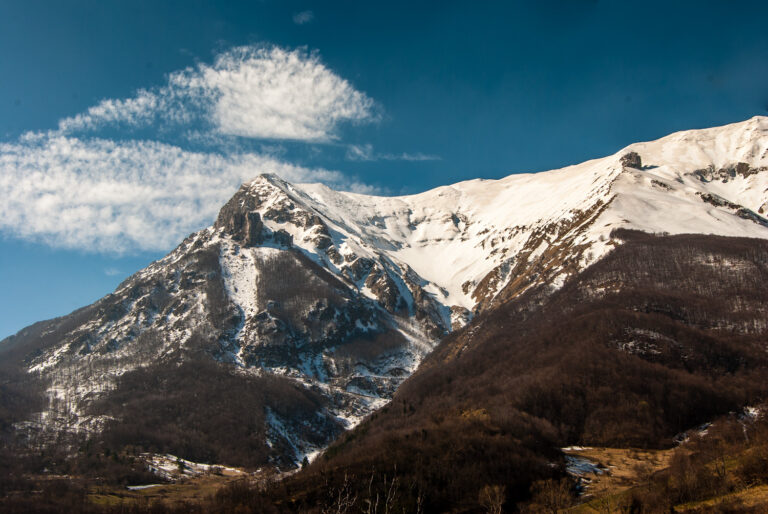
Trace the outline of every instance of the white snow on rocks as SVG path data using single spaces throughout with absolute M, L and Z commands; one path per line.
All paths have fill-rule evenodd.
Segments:
M 472 310 L 477 301 L 461 286 L 468 281 L 477 282 L 504 261 L 503 255 L 512 256 L 520 251 L 532 232 L 551 223 L 570 219 L 600 202 L 609 205 L 575 242 L 589 244 L 593 250 L 581 266 L 591 264 L 612 248 L 609 236 L 613 228 L 631 228 L 653 233 L 695 233 L 768 238 L 767 227 L 739 216 L 731 209 L 712 205 L 702 200 L 701 193 L 712 193 L 757 212 L 768 200 L 768 117 L 756 117 L 744 122 L 710 129 L 679 132 L 656 141 L 631 145 L 610 156 L 552 171 L 530 174 L 514 174 L 499 180 L 471 180 L 409 196 L 385 197 L 334 191 L 321 184 L 290 185 L 272 176 L 260 176 L 254 183 L 270 183 L 311 211 L 319 213 L 342 238 L 338 241 L 362 256 L 384 255 L 395 263 L 405 264 L 430 283 L 425 289 L 447 306 L 458 305 Z M 744 162 L 756 173 L 703 183 L 694 173 L 698 170 L 727 168 Z M 642 169 L 622 167 L 621 156 L 637 151 L 642 160 Z M 516 234 L 509 234 L 510 227 L 520 228 Z M 532 256 L 545 251 L 545 243 Z

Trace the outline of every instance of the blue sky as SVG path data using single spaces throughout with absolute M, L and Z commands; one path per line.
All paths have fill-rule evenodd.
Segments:
M 605 1 L 453 2 L 132 1 L 128 2 L 6 0 L 0 4 L 0 332 L 0 339 L 35 321 L 65 314 L 110 292 L 120 281 L 168 251 L 189 232 L 206 225 L 239 182 L 262 171 L 274 171 L 291 180 L 323 181 L 335 187 L 386 194 L 412 193 L 460 180 L 550 169 L 611 153 L 632 142 L 658 138 L 672 131 L 725 124 L 768 113 L 768 34 L 763 27 L 768 10 L 764 2 L 609 2 Z

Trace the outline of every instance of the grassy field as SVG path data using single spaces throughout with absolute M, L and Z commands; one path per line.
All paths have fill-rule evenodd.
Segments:
M 649 479 L 653 474 L 668 467 L 674 450 L 647 450 L 620 448 L 584 448 L 567 450 L 566 454 L 587 459 L 603 470 L 602 474 L 592 473 L 582 476 L 587 489 L 581 498 L 583 503 L 572 508 L 571 513 L 620 512 L 620 506 L 624 504 L 630 490 L 646 487 Z
M 717 512 L 726 509 L 730 511 L 739 510 L 761 512 L 768 512 L 768 485 L 758 485 L 737 492 L 719 496 L 714 498 L 697 502 L 692 502 L 674 507 L 676 512 Z
M 649 496 L 658 493 L 658 478 L 670 473 L 673 457 L 679 449 L 659 450 L 647 450 L 612 448 L 579 448 L 565 451 L 569 455 L 587 459 L 603 472 L 588 473 L 581 476 L 586 488 L 579 504 L 570 508 L 567 512 L 581 514 L 629 512 L 633 498 Z M 722 460 L 731 491 L 717 493 L 713 490 L 712 496 L 705 499 L 672 505 L 673 512 L 698 513 L 736 512 L 755 513 L 768 512 L 768 484 L 750 484 L 739 480 L 736 472 L 742 464 L 747 453 L 735 453 L 727 456 Z
M 148 505 L 162 503 L 168 506 L 178 507 L 190 504 L 201 504 L 211 499 L 219 489 L 236 482 L 242 481 L 254 486 L 268 479 L 268 473 L 247 473 L 243 471 L 230 468 L 225 468 L 218 472 L 182 477 L 176 481 L 168 483 L 149 484 L 141 489 L 110 486 L 94 486 L 89 489 L 88 497 L 91 502 L 98 505 L 113 506 L 124 504 L 131 504 Z

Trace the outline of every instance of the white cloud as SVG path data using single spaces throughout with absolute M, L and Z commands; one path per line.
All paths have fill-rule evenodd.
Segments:
M 310 22 L 314 19 L 314 14 L 311 10 L 307 10 L 297 13 L 295 13 L 292 18 L 294 23 L 298 25 L 302 25 L 306 24 Z
M 147 125 L 153 121 L 157 113 L 162 107 L 162 99 L 156 94 L 146 90 L 139 90 L 134 98 L 122 100 L 107 99 L 90 108 L 84 113 L 59 121 L 59 130 L 69 132 L 81 129 L 93 128 L 98 125 L 115 124 L 121 123 L 133 126 Z
M 373 194 L 376 189 L 353 181 L 338 172 L 286 163 L 287 151 L 281 140 L 323 142 L 335 140 L 339 124 L 377 121 L 375 102 L 324 66 L 316 53 L 272 47 L 239 47 L 219 55 L 211 65 L 203 63 L 171 74 L 163 87 L 139 90 L 133 98 L 104 100 L 82 113 L 60 121 L 58 130 L 46 133 L 29 132 L 13 142 L 0 142 L 0 233 L 53 246 L 111 253 L 169 249 L 189 233 L 208 225 L 241 183 L 265 172 L 276 173 L 288 181 L 325 183 L 332 187 Z M 187 146 L 207 149 L 199 152 L 151 140 L 104 139 L 102 128 L 159 130 L 166 136 L 175 132 Z M 420 154 L 377 154 L 371 145 L 348 146 L 347 157 L 352 160 L 431 160 L 439 157 Z M 231 135 L 269 140 L 259 145 L 258 153 L 242 151 L 242 142 Z M 104 270 L 108 275 L 119 270 Z
M 236 48 L 219 55 L 212 65 L 203 63 L 171 74 L 165 86 L 151 90 L 140 90 L 134 98 L 121 100 L 107 99 L 80 115 L 60 120 L 59 129 L 66 133 L 97 128 L 107 125 L 143 126 L 154 123 L 169 124 L 186 124 L 198 122 L 219 134 L 254 138 L 296 140 L 320 142 L 336 139 L 336 128 L 343 122 L 369 122 L 378 119 L 374 101 L 327 68 L 316 53 L 300 50 L 288 50 L 278 47 L 249 47 Z
M 185 151 L 178 147 L 151 141 L 116 142 L 100 139 L 83 139 L 53 134 L 28 134 L 16 142 L 0 144 L 0 230 L 24 239 L 46 243 L 52 246 L 116 253 L 144 250 L 165 250 L 177 243 L 187 234 L 208 224 L 241 183 L 263 172 L 275 173 L 290 181 L 307 182 L 321 181 L 338 188 L 366 191 L 367 187 L 347 180 L 338 172 L 294 166 L 271 157 L 248 153 L 229 155 Z
M 366 144 L 364 145 L 350 145 L 347 147 L 346 158 L 347 160 L 360 161 L 369 161 L 374 160 L 374 156 L 373 147 L 371 144 Z
M 420 153 L 413 154 L 409 153 L 402 153 L 398 154 L 388 153 L 379 153 L 375 152 L 371 144 L 366 144 L 362 145 L 347 145 L 346 159 L 352 161 L 374 161 L 378 160 L 395 161 L 421 161 L 442 160 L 439 156 Z

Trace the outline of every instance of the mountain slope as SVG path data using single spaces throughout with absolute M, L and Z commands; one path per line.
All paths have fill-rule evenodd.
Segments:
M 496 487 L 503 492 L 509 512 L 528 498 L 532 482 L 565 476 L 565 457 L 556 449 L 568 445 L 623 447 L 672 447 L 675 434 L 762 400 L 768 392 L 768 322 L 768 242 L 764 240 L 694 235 L 654 236 L 630 230 L 613 233 L 622 244 L 552 295 L 536 288 L 479 315 L 470 325 L 447 336 L 397 392 L 391 403 L 339 439 L 311 467 L 268 492 L 272 500 L 300 512 L 315 504 L 334 509 L 338 491 L 358 502 L 350 509 L 364 512 L 366 499 L 394 497 L 389 507 L 395 510 L 435 512 L 483 512 L 483 490 Z M 398 478 L 396 494 L 387 493 L 394 477 Z
M 762 215 L 768 206 L 768 118 L 758 117 L 741 123 L 710 129 L 677 133 L 654 142 L 634 144 L 611 156 L 550 172 L 512 175 L 500 180 L 472 180 L 411 196 L 381 197 L 338 192 L 317 184 L 294 185 L 266 173 L 243 186 L 221 210 L 215 224 L 190 236 L 170 254 L 127 279 L 114 293 L 66 317 L 33 325 L 0 343 L 2 358 L 30 375 L 46 392 L 46 406 L 37 416 L 19 415 L 14 427 L 43 443 L 63 433 L 90 437 L 101 432 L 113 442 L 190 455 L 190 448 L 209 446 L 202 458 L 210 460 L 238 458 L 238 439 L 212 429 L 211 416 L 257 411 L 245 436 L 256 457 L 231 464 L 293 466 L 385 403 L 442 337 L 487 311 L 534 291 L 546 297 L 624 241 L 611 235 L 621 227 L 670 234 L 693 233 L 768 239 L 768 223 Z M 175 441 L 157 433 L 139 413 L 143 405 L 153 413 L 173 410 L 168 398 L 184 405 L 215 381 L 219 371 L 231 390 L 243 390 L 237 405 L 220 404 L 221 411 L 191 417 L 176 411 L 164 431 L 200 433 L 197 443 Z M 156 376 L 168 377 L 154 388 L 141 387 Z M 129 421 L 135 437 L 120 429 Z

